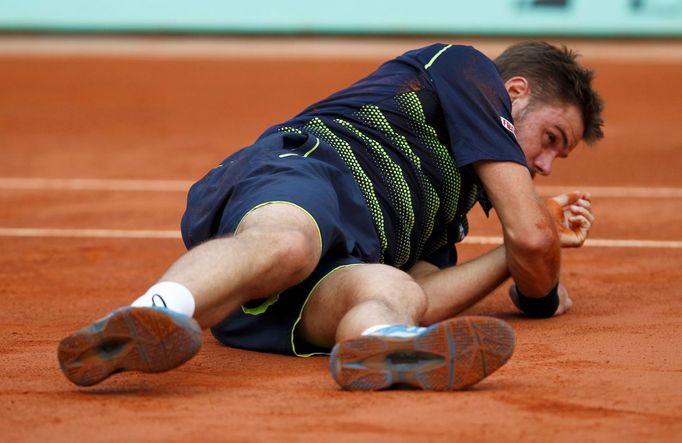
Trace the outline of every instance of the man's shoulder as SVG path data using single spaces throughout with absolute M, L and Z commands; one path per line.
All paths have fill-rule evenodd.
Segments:
M 480 61 L 488 63 L 493 61 L 489 57 L 473 46 L 453 44 L 438 42 L 406 52 L 402 57 L 416 58 L 422 61 L 430 67 L 437 61 L 442 62 L 451 62 L 454 60 L 460 61 L 469 60 Z

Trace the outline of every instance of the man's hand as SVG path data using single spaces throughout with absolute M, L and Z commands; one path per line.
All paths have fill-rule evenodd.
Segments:
M 545 200 L 550 213 L 556 222 L 557 228 L 559 234 L 560 242 L 562 247 L 579 247 L 583 245 L 588 235 L 588 233 L 595 219 L 594 215 L 592 211 L 591 198 L 589 193 L 578 191 L 568 192 Z
M 555 316 L 561 315 L 565 313 L 573 306 L 573 302 L 568 293 L 566 289 L 563 285 L 559 284 L 558 289 L 559 301 L 559 305 L 554 315 Z M 509 295 L 512 301 L 517 308 L 521 310 L 518 298 L 518 294 L 515 285 L 511 285 L 509 288 Z

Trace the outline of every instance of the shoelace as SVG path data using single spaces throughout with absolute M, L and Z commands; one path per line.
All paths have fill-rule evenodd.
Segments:
M 161 307 L 161 305 L 157 305 L 156 300 L 157 297 L 161 302 L 164 308 L 167 308 L 167 305 L 164 299 L 160 295 L 156 294 L 155 293 L 152 297 L 152 305 L 155 307 Z

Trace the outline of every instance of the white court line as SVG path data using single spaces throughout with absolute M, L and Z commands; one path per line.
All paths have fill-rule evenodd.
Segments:
M 41 57 L 61 57 L 68 56 L 91 57 L 139 57 L 148 59 L 253 59 L 288 60 L 292 59 L 317 60 L 323 59 L 342 60 L 378 60 L 399 55 L 405 51 L 430 44 L 436 41 L 445 41 L 459 44 L 472 45 L 493 58 L 511 44 L 523 40 L 523 38 L 496 39 L 455 36 L 435 37 L 431 36 L 386 38 L 378 37 L 363 38 L 343 37 L 295 37 L 277 36 L 272 38 L 252 37 L 194 37 L 152 36 L 147 37 L 127 36 L 89 36 L 30 35 L 26 36 L 0 36 L 0 56 Z M 628 61 L 638 63 L 678 63 L 682 58 L 682 45 L 677 39 L 635 40 L 620 41 L 550 38 L 548 42 L 566 44 L 587 58 L 602 61 Z
M 116 191 L 150 191 L 173 192 L 186 192 L 193 183 L 192 181 L 174 180 L 150 180 L 128 179 L 93 179 L 75 178 L 71 179 L 45 178 L 0 177 L 0 189 L 17 190 L 93 190 Z
M 180 239 L 181 235 L 180 231 L 170 230 L 126 230 L 104 229 L 54 229 L 32 228 L 0 228 L 0 237 L 49 237 L 80 238 L 101 238 L 154 239 Z
M 0 237 L 20 237 L 43 238 L 57 237 L 66 238 L 91 238 L 132 239 L 181 239 L 181 232 L 173 230 L 127 230 L 105 229 L 53 229 L 31 228 L 0 228 Z M 682 249 L 682 241 L 636 240 L 610 239 L 588 239 L 585 244 L 586 247 L 636 248 L 655 248 Z M 469 236 L 464 239 L 463 244 L 494 245 L 502 244 L 502 238 L 491 236 Z
M 75 190 L 131 191 L 154 192 L 186 192 L 194 181 L 174 180 L 108 179 L 97 179 L 75 178 L 71 179 L 49 178 L 0 177 L 0 189 L 13 190 Z M 550 196 L 573 190 L 582 190 L 589 191 L 593 197 L 634 198 L 682 198 L 682 188 L 666 187 L 630 187 L 581 185 L 577 186 L 561 185 L 563 186 L 538 186 L 537 190 L 542 195 Z
M 599 247 L 622 248 L 655 248 L 678 249 L 682 248 L 682 241 L 655 240 L 621 239 L 587 239 L 584 245 L 586 247 Z M 462 242 L 466 244 L 493 245 L 500 245 L 503 241 L 502 237 L 468 236 Z
M 537 186 L 536 188 L 539 194 L 547 196 L 551 196 L 575 190 L 588 191 L 594 197 L 629 198 L 682 198 L 682 188 L 664 187 L 627 187 L 605 186 L 591 186 L 587 185 L 579 186 L 565 186 Z

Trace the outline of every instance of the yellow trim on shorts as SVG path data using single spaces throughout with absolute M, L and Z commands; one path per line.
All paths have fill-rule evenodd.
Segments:
M 299 315 L 294 324 L 291 330 L 291 343 L 292 351 L 296 357 L 309 357 L 317 355 L 329 355 L 329 352 L 316 352 L 305 354 L 300 354 L 296 352 L 295 342 L 294 337 L 296 328 L 301 319 L 305 308 L 310 298 L 322 282 L 338 270 L 351 267 L 364 265 L 367 263 L 353 263 L 339 266 L 331 270 L 320 279 L 313 287 L 310 291 L 305 300 L 300 310 Z
M 295 203 L 284 201 L 268 201 L 260 204 L 250 209 L 240 220 L 234 231 L 234 235 L 236 236 L 244 219 L 250 214 L 260 208 L 272 204 L 287 204 L 299 209 L 309 216 L 315 225 L 322 250 L 322 237 L 319 225 L 313 216 L 305 209 Z M 241 309 L 245 314 L 254 315 L 259 315 L 265 312 L 268 308 L 279 300 L 279 293 L 270 297 L 261 304 L 254 308 L 249 308 L 241 304 Z
M 265 312 L 268 308 L 279 300 L 280 293 L 278 293 L 266 299 L 264 302 L 257 306 L 252 308 L 248 308 L 242 304 L 241 306 L 242 312 L 249 315 L 259 315 Z

